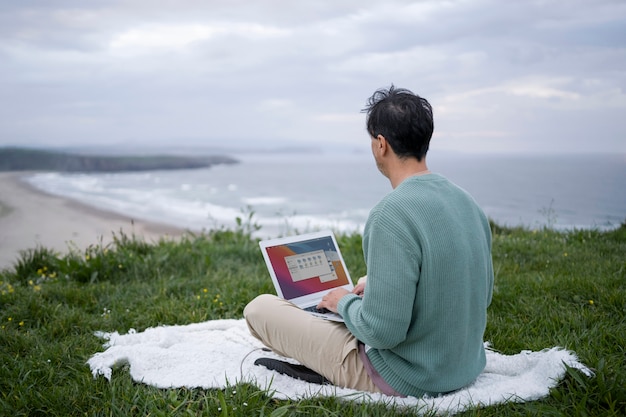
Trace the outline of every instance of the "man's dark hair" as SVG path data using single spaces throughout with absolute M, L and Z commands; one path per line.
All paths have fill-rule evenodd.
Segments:
M 367 113 L 367 129 L 370 135 L 374 138 L 381 134 L 388 141 L 395 154 L 402 158 L 415 157 L 420 161 L 424 158 L 428 150 L 434 127 L 432 109 L 428 101 L 407 89 L 397 88 L 392 85 L 389 89 L 379 89 L 368 99 L 367 106 L 362 111 Z

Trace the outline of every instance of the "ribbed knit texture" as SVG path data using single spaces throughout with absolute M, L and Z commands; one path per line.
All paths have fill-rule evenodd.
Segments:
M 491 234 L 487 218 L 471 196 L 442 176 L 434 174 L 408 178 L 376 205 L 371 212 L 364 231 L 363 245 L 368 277 L 364 296 L 349 295 L 340 299 L 339 310 L 350 331 L 361 341 L 370 347 L 368 357 L 374 367 L 387 383 L 400 393 L 417 397 L 456 390 L 472 382 L 486 366 L 483 339 L 486 322 L 486 310 L 491 300 L 493 284 L 493 270 L 491 256 Z

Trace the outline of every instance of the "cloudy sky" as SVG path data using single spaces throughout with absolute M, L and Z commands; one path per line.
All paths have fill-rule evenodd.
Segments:
M 626 152 L 626 2 L 622 0 L 424 0 L 418 1 L 324 0 L 296 1 L 264 0 L 21 0 L 0 2 L 0 145 L 53 146 L 169 146 L 264 147 L 310 144 L 324 149 L 356 149 L 369 146 L 361 110 L 374 89 L 394 84 L 425 96 L 434 107 L 436 132 L 431 149 L 473 152 Z

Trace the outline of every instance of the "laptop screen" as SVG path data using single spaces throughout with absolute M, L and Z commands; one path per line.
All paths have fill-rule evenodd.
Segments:
M 275 279 L 280 287 L 284 299 L 292 299 L 349 284 L 349 276 L 344 268 L 341 256 L 332 237 L 328 235 L 298 241 L 281 243 L 274 245 L 269 245 L 264 248 L 264 254 L 267 258 L 275 275 Z

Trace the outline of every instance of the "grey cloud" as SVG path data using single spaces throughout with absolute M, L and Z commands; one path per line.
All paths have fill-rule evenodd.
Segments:
M 623 136 L 626 126 L 619 113 L 625 111 L 626 7 L 620 1 L 592 0 L 507 2 L 486 1 L 336 1 L 302 2 L 222 0 L 140 1 L 38 1 L 2 3 L 0 9 L 0 142 L 64 143 L 161 140 L 260 137 L 288 140 L 362 144 L 363 124 L 354 125 L 365 99 L 374 89 L 394 82 L 427 96 L 435 106 L 438 130 L 450 148 L 469 146 L 464 137 L 475 137 L 470 148 L 539 150 L 542 143 L 549 150 L 626 150 L 615 138 Z M 594 133 L 599 139 L 591 146 L 588 139 Z

